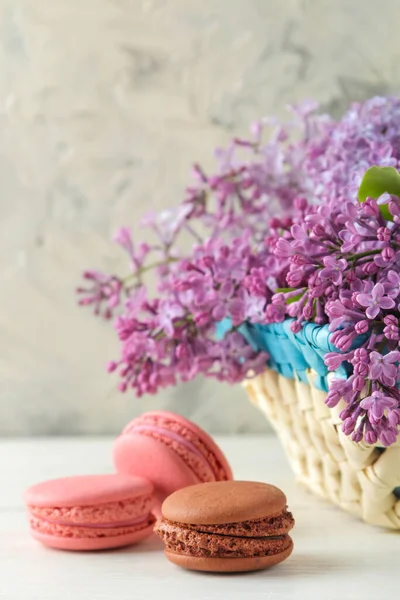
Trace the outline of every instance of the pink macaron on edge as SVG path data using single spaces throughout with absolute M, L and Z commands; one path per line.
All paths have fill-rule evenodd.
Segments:
M 131 421 L 123 430 L 122 434 L 116 439 L 113 450 L 113 459 L 115 468 L 119 472 L 135 474 L 149 478 L 154 483 L 157 502 L 154 512 L 156 516 L 160 516 L 160 507 L 165 498 L 176 490 L 198 483 L 209 481 L 232 479 L 232 472 L 228 462 L 221 450 L 210 436 L 199 427 L 184 417 L 168 411 L 149 411 Z M 201 452 L 185 439 L 180 439 L 179 432 L 180 427 L 201 442 Z M 172 424 L 173 428 L 169 425 L 170 430 L 163 429 L 163 436 L 159 435 L 158 421 L 162 422 L 164 428 L 166 422 Z M 153 436 L 151 430 L 153 426 L 157 433 Z M 213 468 L 210 462 L 210 454 L 212 456 Z
M 168 411 L 158 410 L 149 411 L 128 423 L 123 430 L 122 435 L 131 433 L 135 426 L 135 422 L 144 417 L 147 419 L 160 419 L 173 421 L 181 425 L 184 429 L 188 430 L 196 436 L 204 445 L 208 452 L 214 456 L 217 461 L 221 466 L 223 473 L 223 479 L 229 480 L 233 478 L 231 467 L 221 449 L 209 434 L 193 422 L 179 414 Z M 214 471 L 214 476 L 217 480 L 217 475 Z
M 153 511 L 157 518 L 160 516 L 161 505 L 165 498 L 178 489 L 199 483 L 200 481 L 193 471 L 179 455 L 173 450 L 152 437 L 133 434 L 120 436 L 114 445 L 113 454 L 114 466 L 118 472 L 134 474 L 150 479 L 154 485 L 154 494 L 156 501 Z

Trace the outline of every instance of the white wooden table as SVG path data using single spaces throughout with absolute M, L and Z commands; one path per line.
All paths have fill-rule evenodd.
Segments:
M 296 485 L 277 440 L 273 437 L 242 437 L 218 438 L 232 465 L 236 478 L 271 482 L 284 490 L 296 520 L 293 536 L 295 546 L 294 553 L 286 562 L 270 570 L 240 575 L 212 575 L 184 571 L 166 561 L 163 555 L 161 542 L 154 537 L 137 546 L 115 551 L 95 553 L 70 553 L 47 549 L 30 538 L 21 497 L 23 490 L 29 485 L 44 479 L 66 475 L 107 472 L 112 470 L 110 454 L 112 440 L 107 438 L 69 438 L 0 441 L 0 600 L 196 600 L 220 599 L 305 600 L 377 600 L 398 597 L 400 585 L 399 563 L 400 553 L 400 534 L 370 527 L 313 497 Z

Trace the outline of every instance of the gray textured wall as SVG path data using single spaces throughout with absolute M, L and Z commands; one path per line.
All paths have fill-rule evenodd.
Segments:
M 201 381 L 161 394 L 158 398 L 139 400 L 116 393 L 116 381 L 105 373 L 102 365 L 117 352 L 112 330 L 75 306 L 73 290 L 83 266 L 118 267 L 120 256 L 107 240 L 119 224 L 136 223 L 145 206 L 158 208 L 180 201 L 192 159 L 211 165 L 213 147 L 246 130 L 249 122 L 268 113 L 282 115 L 284 104 L 313 96 L 326 108 L 340 114 L 350 100 L 399 90 L 400 48 L 398 41 L 399 3 L 395 0 L 285 0 L 43 0 L 0 0 L 0 395 L 0 432 L 6 434 L 85 433 L 117 431 L 130 417 L 150 407 L 172 407 L 194 418 L 213 431 L 260 431 L 267 428 L 261 416 L 246 402 L 243 390 Z

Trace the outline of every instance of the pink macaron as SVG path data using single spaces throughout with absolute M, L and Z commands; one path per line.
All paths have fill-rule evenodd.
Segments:
M 58 549 L 82 551 L 91 550 L 100 550 L 125 546 L 135 543 L 151 535 L 155 520 L 151 510 L 154 504 L 153 487 L 152 483 L 145 479 L 121 474 L 108 474 L 70 477 L 46 481 L 30 487 L 25 493 L 24 498 L 27 507 L 32 536 L 44 544 Z
M 115 468 L 118 472 L 141 476 L 150 479 L 154 485 L 157 502 L 154 513 L 160 516 L 160 507 L 165 498 L 175 491 L 187 486 L 203 482 L 232 480 L 232 472 L 228 462 L 221 450 L 211 437 L 199 427 L 187 419 L 174 413 L 165 411 L 150 411 L 129 422 L 115 442 L 113 455 Z

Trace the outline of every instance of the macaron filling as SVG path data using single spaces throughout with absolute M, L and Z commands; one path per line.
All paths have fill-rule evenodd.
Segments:
M 48 518 L 44 519 L 37 519 L 31 512 L 31 516 L 39 521 L 51 524 L 68 527 L 79 527 L 101 529 L 119 528 L 120 527 L 126 528 L 130 528 L 136 525 L 140 525 L 144 523 L 150 523 L 150 513 L 143 516 L 138 517 L 129 521 L 117 521 L 105 523 L 81 523 L 67 522 Z
M 111 537 L 133 533 L 152 526 L 156 520 L 150 511 L 153 504 L 153 500 L 151 494 L 130 499 L 98 505 L 67 507 L 48 507 L 28 506 L 30 525 L 33 530 L 48 535 L 69 538 L 90 538 Z
M 198 531 L 204 533 L 212 533 L 224 535 L 228 535 L 242 537 L 267 537 L 284 535 L 294 527 L 294 519 L 291 512 L 286 509 L 279 514 L 275 516 L 262 519 L 235 523 L 231 523 L 210 525 L 196 524 L 197 525 L 185 524 L 186 528 Z
M 121 536 L 134 533 L 150 527 L 154 524 L 155 518 L 149 513 L 145 518 L 128 523 L 119 521 L 112 523 L 94 524 L 90 523 L 77 525 L 75 524 L 59 523 L 37 518 L 32 515 L 30 517 L 30 525 L 33 531 L 52 536 L 64 538 L 86 539 L 91 538 L 101 538 Z
M 220 525 L 218 532 L 201 532 L 196 525 L 188 528 L 187 524 L 170 522 L 166 518 L 156 523 L 155 532 L 163 539 L 167 551 L 183 555 L 195 557 L 226 558 L 259 557 L 277 555 L 284 552 L 292 546 L 292 540 L 288 534 L 251 537 L 247 536 L 236 536 L 221 532 Z M 252 522 L 248 522 L 249 528 Z
M 77 526 L 80 524 L 86 525 L 88 523 L 94 524 L 111 523 L 117 520 L 121 522 L 127 522 L 132 521 L 139 517 L 149 514 L 154 502 L 153 497 L 150 494 L 128 499 L 94 505 L 61 507 L 28 505 L 28 509 L 31 515 L 39 519 L 50 521 L 55 521 L 59 524 L 63 524 Z

